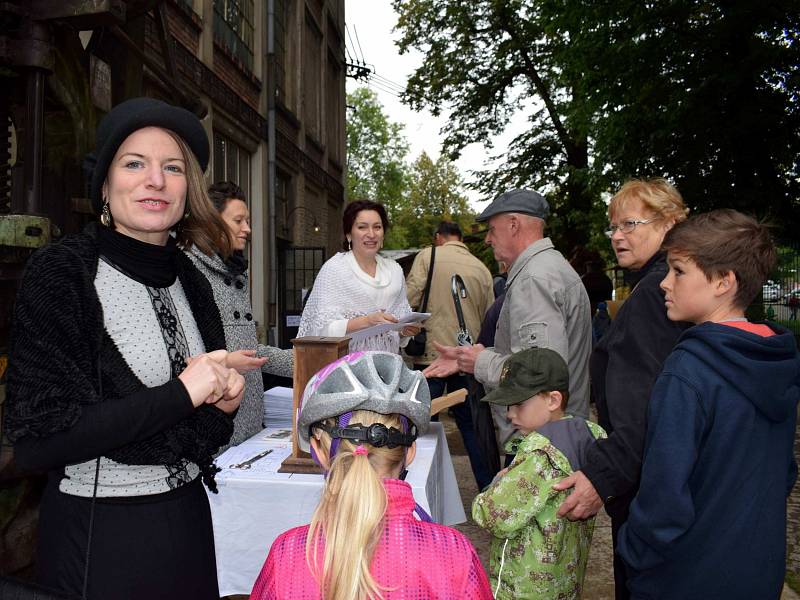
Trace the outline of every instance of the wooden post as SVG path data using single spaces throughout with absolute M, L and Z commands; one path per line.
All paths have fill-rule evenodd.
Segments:
M 291 340 L 294 350 L 293 401 L 292 439 L 293 443 L 293 450 L 291 455 L 285 459 L 279 471 L 283 473 L 321 473 L 321 469 L 311 458 L 309 454 L 301 450 L 298 444 L 297 420 L 301 406 L 302 397 L 306 384 L 313 375 L 325 366 L 347 354 L 350 337 L 325 337 L 309 336 Z

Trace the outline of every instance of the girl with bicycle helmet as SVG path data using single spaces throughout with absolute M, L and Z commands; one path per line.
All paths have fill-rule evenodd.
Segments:
M 443 599 L 488 599 L 492 597 L 487 577 L 469 540 L 457 530 L 413 517 L 415 504 L 410 486 L 400 478 L 415 456 L 415 438 L 429 428 L 430 394 L 422 373 L 408 369 L 398 355 L 385 352 L 355 352 L 331 364 L 313 376 L 305 388 L 298 424 L 299 443 L 326 470 L 326 483 L 310 524 L 289 530 L 275 540 L 250 597 L 255 600 L 300 599 L 350 600 L 418 598 Z

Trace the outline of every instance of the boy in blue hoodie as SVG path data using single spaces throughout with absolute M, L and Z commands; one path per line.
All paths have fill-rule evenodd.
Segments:
M 798 475 L 793 450 L 800 382 L 800 360 L 792 333 L 772 323 L 750 323 L 743 312 L 757 294 L 775 264 L 776 252 L 766 228 L 749 217 L 732 210 L 719 210 L 693 217 L 673 227 L 664 240 L 670 270 L 661 284 L 669 319 L 697 324 L 684 332 L 655 383 L 650 400 L 641 484 L 626 524 L 621 530 L 618 552 L 628 567 L 628 586 L 634 599 L 779 599 L 785 573 L 786 499 Z

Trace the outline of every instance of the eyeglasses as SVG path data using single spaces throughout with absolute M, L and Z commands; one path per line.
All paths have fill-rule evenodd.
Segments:
M 604 233 L 610 239 L 618 229 L 623 233 L 626 234 L 633 232 L 637 225 L 644 225 L 658 220 L 662 217 L 656 217 L 648 220 L 635 220 L 631 219 L 622 221 L 619 225 L 610 224 Z

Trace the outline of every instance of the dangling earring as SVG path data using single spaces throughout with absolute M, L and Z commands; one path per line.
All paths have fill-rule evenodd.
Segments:
M 191 214 L 188 208 L 183 217 L 183 220 L 187 220 Z
M 112 225 L 112 217 L 110 211 L 109 203 L 107 198 L 103 198 L 103 205 L 100 217 L 100 221 L 103 226 L 110 228 Z
M 348 245 L 348 250 L 352 250 L 352 242 L 350 238 L 347 239 Z

